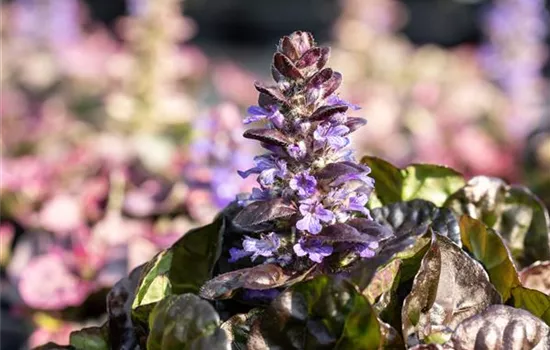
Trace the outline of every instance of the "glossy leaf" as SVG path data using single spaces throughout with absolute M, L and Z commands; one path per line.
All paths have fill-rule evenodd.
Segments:
M 537 349 L 542 350 L 550 348 L 550 328 L 541 321 L 526 311 L 502 305 L 492 305 L 480 313 L 462 322 L 457 328 L 453 335 L 451 341 L 454 350 L 489 349 Z
M 287 100 L 283 93 L 275 86 L 267 86 L 260 82 L 256 82 L 255 87 L 257 91 L 270 97 L 270 98 L 279 102 L 287 103 Z
M 403 334 L 408 343 L 412 345 L 418 344 L 418 340 L 429 342 L 434 342 L 434 333 L 437 334 L 438 341 L 445 342 L 459 323 L 465 319 L 478 313 L 490 305 L 502 302 L 500 295 L 490 282 L 489 277 L 481 265 L 471 258 L 456 245 L 444 236 L 433 234 L 432 242 L 422 261 L 419 271 L 415 278 L 411 292 L 405 299 L 402 311 Z
M 182 295 L 172 295 L 164 299 L 157 304 L 151 313 L 149 319 L 149 327 L 150 331 L 147 341 L 147 350 L 202 349 L 206 350 L 215 349 L 231 349 L 230 342 L 225 333 L 219 326 L 221 322 L 219 316 L 213 307 L 207 302 L 192 294 L 187 293 Z
M 328 60 L 330 53 L 330 48 L 326 47 L 316 47 L 311 49 L 304 53 L 296 63 L 296 67 L 301 69 L 315 65 L 317 69 L 322 69 Z
M 449 209 L 445 208 L 438 208 L 433 204 L 424 200 L 417 199 L 406 202 L 398 202 L 382 207 L 376 208 L 371 210 L 371 214 L 374 220 L 380 224 L 392 229 L 398 236 L 408 232 L 425 232 L 429 225 L 435 231 L 442 235 L 446 236 L 456 243 L 460 245 L 460 231 L 457 219 Z
M 388 162 L 376 157 L 367 156 L 362 158 L 361 163 L 368 165 L 372 171 L 371 176 L 376 180 L 375 191 L 376 197 L 382 205 L 387 205 L 395 202 L 406 201 L 416 199 L 423 199 L 431 202 L 440 207 L 450 195 L 462 187 L 465 183 L 462 175 L 451 168 L 437 165 L 423 164 L 412 164 L 403 169 L 399 169 Z
M 365 297 L 358 292 L 353 285 L 345 280 L 327 276 L 319 276 L 312 280 L 294 285 L 278 296 L 254 324 L 248 343 L 248 349 L 378 349 L 381 343 L 381 336 L 380 327 L 375 314 Z
M 264 290 L 278 287 L 284 284 L 291 277 L 285 274 L 282 268 L 274 264 L 262 264 L 251 268 L 247 268 L 234 271 L 219 275 L 208 281 L 200 288 L 200 296 L 206 299 L 212 300 L 223 299 L 227 299 L 233 296 L 236 291 L 242 288 L 257 290 Z
M 500 234 L 506 241 L 514 258 L 522 265 L 528 265 L 538 260 L 550 260 L 550 218 L 543 204 L 526 188 L 519 186 L 510 186 L 499 179 L 480 176 L 471 179 L 464 187 L 448 198 L 445 204 L 455 212 L 460 215 L 464 214 L 480 220 Z
M 82 329 L 78 331 L 72 332 L 70 336 L 70 345 L 79 350 L 109 350 L 110 348 L 108 341 L 108 330 L 106 324 L 102 327 L 91 327 Z

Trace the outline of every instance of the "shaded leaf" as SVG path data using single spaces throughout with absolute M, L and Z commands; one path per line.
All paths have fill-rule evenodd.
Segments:
M 249 129 L 244 132 L 243 137 L 260 141 L 264 143 L 272 145 L 285 146 L 290 144 L 291 142 L 287 137 L 287 136 L 280 131 L 276 129 L 271 129 L 259 128 L 257 129 Z
M 524 269 L 519 273 L 519 277 L 522 285 L 528 288 L 537 290 L 545 294 L 550 295 L 550 261 L 539 261 L 528 267 Z
M 245 231 L 263 231 L 271 221 L 278 219 L 288 218 L 296 213 L 296 209 L 289 204 L 285 203 L 282 198 L 276 198 L 271 200 L 254 202 L 246 206 L 243 210 L 238 213 L 234 219 L 233 224 L 238 228 Z
M 76 348 L 70 345 L 66 345 L 62 346 L 52 342 L 49 342 L 45 344 L 34 348 L 32 349 L 35 350 L 76 350 Z
M 430 202 L 423 200 L 418 199 L 405 202 L 398 202 L 382 207 L 371 209 L 371 215 L 376 222 L 389 228 L 395 232 L 398 236 L 408 232 L 417 232 L 424 233 L 429 226 L 435 231 L 440 234 L 446 236 L 454 242 L 459 245 L 461 244 L 460 235 L 460 230 L 457 219 L 451 211 L 447 208 L 438 208 Z
M 82 329 L 78 331 L 72 332 L 70 336 L 70 343 L 75 349 L 80 350 L 109 350 L 110 348 L 108 341 L 108 331 L 106 323 L 103 327 L 91 327 Z
M 149 327 L 150 331 L 147 341 L 147 350 L 200 349 L 210 350 L 211 349 L 231 349 L 230 342 L 225 333 L 219 326 L 221 322 L 219 316 L 213 307 L 207 302 L 192 294 L 187 293 L 182 295 L 171 295 L 159 302 L 152 311 L 149 318 Z
M 283 75 L 289 78 L 294 79 L 302 79 L 303 77 L 300 71 L 292 62 L 288 57 L 281 53 L 275 53 L 273 59 L 273 66 Z
M 199 294 L 203 298 L 211 300 L 222 299 L 227 299 L 233 296 L 238 289 L 244 288 L 256 290 L 264 290 L 278 287 L 287 282 L 290 276 L 284 273 L 283 269 L 277 265 L 273 264 L 264 264 L 250 268 L 242 269 L 219 275 L 208 281 L 201 287 Z
M 450 168 L 438 165 L 422 164 L 412 164 L 403 169 L 397 168 L 388 162 L 376 157 L 366 156 L 361 159 L 361 163 L 368 165 L 372 171 L 370 176 L 374 178 L 376 183 L 375 189 L 376 197 L 382 205 L 387 205 L 395 202 L 412 200 L 413 199 L 423 199 L 431 202 L 438 206 L 442 206 L 446 199 L 464 185 L 464 180 L 461 174 Z
M 506 241 L 513 255 L 523 266 L 528 265 L 538 260 L 550 260 L 550 218 L 543 204 L 526 188 L 519 186 L 509 186 L 500 179 L 480 176 L 471 179 L 464 187 L 448 198 L 445 204 L 458 214 L 465 214 L 480 220 L 499 233 Z
M 550 330 L 548 326 L 528 312 L 503 305 L 492 305 L 479 314 L 475 315 L 464 321 L 458 326 L 452 337 L 452 342 L 454 350 L 489 349 L 537 349 L 541 350 L 550 348 Z
M 177 241 L 170 249 L 172 252 L 172 258 L 171 267 L 168 275 L 172 288 L 172 294 L 193 293 L 197 293 L 202 285 L 212 277 L 214 267 L 220 256 L 224 231 L 226 226 L 224 216 L 219 216 L 213 223 L 190 231 Z
M 243 350 L 247 349 L 247 343 L 252 326 L 252 325 L 257 318 L 263 311 L 260 309 L 252 309 L 249 313 L 245 314 L 238 314 L 233 316 L 226 321 L 220 327 L 225 331 L 228 338 L 231 343 L 232 350 Z
M 108 315 L 109 343 L 112 349 L 132 350 L 138 343 L 138 341 L 131 315 L 131 308 L 139 282 L 139 277 L 145 267 L 142 265 L 133 270 L 129 275 L 115 284 L 107 296 L 107 311 Z
M 357 292 L 353 285 L 345 280 L 327 276 L 318 276 L 312 280 L 295 284 L 279 295 L 253 325 L 251 334 L 248 343 L 248 349 L 378 349 L 381 342 L 380 326 L 375 314 L 364 296 Z
M 356 174 L 366 172 L 369 170 L 366 167 L 346 161 L 347 162 L 340 162 L 332 163 L 328 164 L 314 174 L 317 179 L 324 182 L 329 183 L 333 181 L 337 178 L 341 176 L 352 174 Z
M 441 342 L 447 341 L 452 332 L 460 322 L 469 317 L 478 313 L 490 305 L 502 302 L 500 295 L 490 282 L 489 277 L 481 265 L 471 258 L 456 245 L 444 236 L 433 234 L 431 245 L 424 257 L 419 271 L 414 280 L 412 291 L 405 299 L 402 311 L 403 334 L 408 343 L 413 345 L 418 344 L 417 340 L 433 341 L 435 332 Z

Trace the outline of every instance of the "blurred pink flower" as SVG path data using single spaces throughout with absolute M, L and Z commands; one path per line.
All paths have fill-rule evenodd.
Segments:
M 33 258 L 22 272 L 18 287 L 22 299 L 30 307 L 41 310 L 57 310 L 72 306 L 78 306 L 84 301 L 88 294 L 90 284 L 86 282 L 80 281 L 78 277 L 71 273 L 65 263 L 63 257 L 58 254 L 47 254 Z
M 61 194 L 55 196 L 46 202 L 40 212 L 39 217 L 40 225 L 47 230 L 63 236 L 68 235 L 74 230 L 84 223 L 80 206 L 76 198 L 66 194 Z

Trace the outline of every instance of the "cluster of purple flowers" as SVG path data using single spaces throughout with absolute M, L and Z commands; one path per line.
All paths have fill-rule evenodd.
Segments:
M 244 137 L 258 141 L 269 152 L 254 158 L 255 167 L 238 173 L 244 178 L 256 173 L 259 188 L 254 188 L 251 194 L 238 198 L 244 207 L 234 220 L 238 226 L 253 233 L 244 238 L 241 248 L 234 248 L 230 251 L 232 262 L 247 256 L 254 260 L 260 256 L 270 262 L 287 263 L 295 256 L 301 257 L 306 256 L 311 260 L 318 263 L 335 252 L 354 253 L 361 257 L 372 257 L 380 242 L 392 234 L 382 229 L 373 222 L 365 206 L 375 183 L 369 175 L 370 169 L 356 162 L 350 149 L 345 148 L 349 145 L 349 134 L 365 124 L 366 120 L 346 115 L 346 111 L 360 108 L 339 98 L 336 92 L 342 80 L 341 74 L 325 67 L 330 53 L 329 47 L 317 47 L 310 33 L 297 31 L 281 39 L 271 67 L 272 75 L 277 84 L 269 86 L 256 82 L 255 87 L 260 92 L 258 106 L 249 107 L 245 124 L 262 121 L 265 126 L 246 130 Z

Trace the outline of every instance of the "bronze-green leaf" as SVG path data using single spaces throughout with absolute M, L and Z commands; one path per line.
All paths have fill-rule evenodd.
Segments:
M 412 164 L 403 169 L 400 169 L 385 161 L 376 157 L 366 156 L 362 158 L 361 163 L 368 165 L 372 171 L 370 175 L 375 179 L 375 196 L 381 205 L 387 205 L 395 202 L 404 201 L 415 199 L 423 199 L 431 202 L 440 207 L 450 195 L 462 187 L 465 182 L 463 176 L 458 172 L 450 168 L 444 166 L 427 164 Z M 376 202 L 374 199 L 369 206 L 373 208 L 372 204 Z
M 111 348 L 108 342 L 108 334 L 107 323 L 101 327 L 91 327 L 82 329 L 78 331 L 72 332 L 70 336 L 70 345 L 79 350 L 108 350 Z
M 501 297 L 490 282 L 489 277 L 481 265 L 471 258 L 455 244 L 445 237 L 434 233 L 430 247 L 423 259 L 418 273 L 415 278 L 411 292 L 405 299 L 402 311 L 403 331 L 404 338 L 409 344 L 414 345 L 420 340 L 427 342 L 443 342 L 449 339 L 453 329 L 463 320 L 481 311 L 490 305 L 501 302 Z

